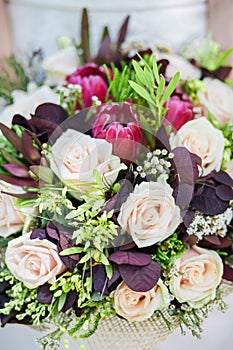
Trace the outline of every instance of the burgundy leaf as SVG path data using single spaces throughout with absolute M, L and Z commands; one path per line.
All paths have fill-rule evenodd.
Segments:
M 181 183 L 194 184 L 198 178 L 199 176 L 199 172 L 198 167 L 201 163 L 201 159 L 196 155 L 188 151 L 188 149 L 184 147 L 177 147 L 172 151 L 174 154 L 173 162 L 175 167 Z
M 120 265 L 119 264 L 119 269 L 121 276 L 129 288 L 137 292 L 146 292 L 150 290 L 155 286 L 159 279 L 161 274 L 161 266 L 157 263 L 153 261 L 151 261 L 151 263 L 145 266 Z
M 177 186 L 176 186 L 173 192 L 173 197 L 175 198 L 176 204 L 177 205 L 181 208 L 186 208 L 190 203 L 193 197 L 194 187 L 193 185 L 185 183 L 181 183 Z
M 209 77 L 218 79 L 222 81 L 226 81 L 225 80 L 230 73 L 232 69 L 232 67 L 230 66 L 222 66 L 213 71 L 209 71 L 208 69 L 201 67 L 201 70 L 202 74 L 201 79 L 206 78 L 204 77 Z
M 230 187 L 233 187 L 233 179 L 224 171 L 220 171 L 218 172 L 214 172 L 212 176 L 212 178 L 222 184 L 226 185 Z
M 29 199 L 33 198 L 37 196 L 37 192 L 33 192 L 17 193 L 13 193 L 5 191 L 1 191 L 2 193 L 18 198 L 25 199 Z
M 8 183 L 19 186 L 24 187 L 37 187 L 37 182 L 32 179 L 28 178 L 19 178 L 11 177 L 7 175 L 3 174 L 0 174 L 0 180 L 2 180 Z
M 50 222 L 49 222 L 46 227 L 46 232 L 49 237 L 49 238 L 53 239 L 57 241 L 59 240 L 59 232 L 54 225 Z
M 97 265 L 92 268 L 93 275 L 94 289 L 95 291 L 100 293 L 104 292 L 104 288 L 106 287 L 106 280 L 107 276 L 106 274 L 105 267 L 102 265 Z
M 120 252 L 121 251 L 124 251 L 129 250 L 136 247 L 136 245 L 133 241 L 131 242 L 119 247 Z
M 95 62 L 99 63 L 97 64 L 102 64 L 103 62 L 110 63 L 111 53 L 111 40 L 109 36 L 105 36 L 105 37 L 103 41 L 100 46 L 99 50 L 95 59 Z
M 188 210 L 183 218 L 183 221 L 186 228 L 189 226 L 194 218 L 195 214 L 195 211 L 193 210 Z
M 34 117 L 44 120 L 48 122 L 51 122 L 58 126 L 59 125 L 65 121 L 68 117 L 68 115 L 66 111 L 60 106 L 56 104 L 52 103 L 46 103 L 39 105 L 36 109 Z
M 196 196 L 194 196 L 191 203 L 192 207 L 196 209 L 198 211 L 206 215 L 217 215 L 222 213 L 227 209 L 229 205 L 229 201 L 224 201 L 217 197 L 216 194 L 215 188 L 205 187 L 202 193 L 202 195 Z
M 223 250 L 230 249 L 231 252 L 232 242 L 232 241 L 226 237 L 222 237 L 214 235 L 210 235 L 212 236 L 204 236 L 202 240 L 199 243 L 200 246 L 206 248 L 214 250 Z
M 23 154 L 28 161 L 33 164 L 40 164 L 40 160 L 41 156 L 38 150 L 34 147 L 31 137 L 24 131 L 22 134 L 23 152 Z
M 228 265 L 229 264 L 224 263 L 224 268 L 223 279 L 225 279 L 229 281 L 233 282 L 233 268 Z
M 90 42 L 89 35 L 90 37 L 89 28 L 89 22 L 87 10 L 88 9 L 84 8 L 82 13 L 81 28 L 81 42 L 83 51 L 84 61 L 85 63 L 90 61 Z
M 43 285 L 38 287 L 37 294 L 38 301 L 42 304 L 50 304 L 52 302 L 53 294 L 50 290 L 51 285 L 47 283 Z
M 180 236 L 181 239 L 184 245 L 188 246 L 192 246 L 196 244 L 198 241 L 198 240 L 197 236 L 193 235 L 190 235 L 185 232 L 186 233 L 182 233 Z
M 145 266 L 149 264 L 150 264 L 152 259 L 150 255 L 145 254 L 138 252 L 120 251 L 116 251 L 118 252 L 113 253 L 109 256 L 109 260 L 112 262 L 114 262 L 119 265 L 125 264 L 135 266 Z
M 130 18 L 130 16 L 127 16 L 122 25 L 120 29 L 117 41 L 116 50 L 119 51 L 121 46 L 125 40 L 127 32 L 129 20 Z
M 28 169 L 19 165 L 13 164 L 3 164 L 2 167 L 11 174 L 16 176 L 17 177 L 25 177 L 25 178 L 29 177 L 28 173 Z
M 64 312 L 65 312 L 72 308 L 74 305 L 76 301 L 77 297 L 77 292 L 74 290 L 72 290 L 68 292 L 66 300 L 64 305 L 61 311 Z
M 47 239 L 47 237 L 45 229 L 38 228 L 34 228 L 36 229 L 33 229 L 31 235 L 30 234 L 30 239 L 41 239 L 39 240 Z
M 6 126 L 4 124 L 0 123 L 0 130 L 1 130 L 3 134 L 6 138 L 16 150 L 23 154 L 23 147 L 21 138 L 12 130 Z
M 233 199 L 233 189 L 228 186 L 227 186 L 223 184 L 218 186 L 217 186 L 215 190 L 216 190 L 216 195 L 221 199 L 224 201 L 229 201 Z

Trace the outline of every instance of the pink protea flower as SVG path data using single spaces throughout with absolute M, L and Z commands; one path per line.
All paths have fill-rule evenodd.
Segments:
M 77 85 L 77 84 L 81 86 L 82 90 L 82 99 L 85 107 L 87 108 L 92 106 L 92 97 L 95 96 L 102 102 L 105 102 L 105 99 L 108 87 L 108 83 L 106 73 L 104 67 L 100 67 L 94 63 L 89 63 L 81 67 L 77 68 L 77 70 L 71 74 L 67 76 L 66 81 L 71 84 Z M 112 76 L 112 72 L 109 70 L 110 76 Z M 78 109 L 80 107 L 78 103 Z
M 127 163 L 134 161 L 138 154 L 141 148 L 142 135 L 142 131 L 140 125 L 137 114 L 134 112 L 132 104 L 129 102 L 124 102 L 123 104 L 113 103 L 106 105 L 100 106 L 98 109 L 95 121 L 92 130 L 92 135 L 96 138 L 101 138 L 106 140 L 112 144 L 113 148 L 113 154 L 118 156 Z
M 165 106 L 169 108 L 166 114 L 165 113 L 164 125 L 166 126 L 170 125 L 172 127 L 172 131 L 176 132 L 177 131 L 187 122 L 193 119 L 194 119 L 193 106 L 188 96 L 180 91 L 180 89 L 176 89 L 176 91 L 166 103 Z

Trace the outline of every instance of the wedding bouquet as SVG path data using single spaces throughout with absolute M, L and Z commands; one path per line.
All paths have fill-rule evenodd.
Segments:
M 206 40 L 202 48 L 185 52 L 185 56 L 175 55 L 162 48 L 145 49 L 123 46 L 128 20 L 122 26 L 117 44 L 112 46 L 107 30 L 96 58 L 91 60 L 87 41 L 88 33 L 87 16 L 84 10 L 81 46 L 65 48 L 54 57 L 49 57 L 43 64 L 47 78 L 38 84 L 32 83 L 32 76 L 14 58 L 10 59 L 11 67 L 19 77 L 17 91 L 12 91 L 9 76 L 0 78 L 3 100 L 8 103 L 1 114 L 0 159 L 0 247 L 1 256 L 0 287 L 0 315 L 2 327 L 9 323 L 21 323 L 38 327 L 55 326 L 52 332 L 38 340 L 43 348 L 58 348 L 62 336 L 67 332 L 70 336 L 90 339 L 88 350 L 92 348 L 91 339 L 100 333 L 99 344 L 103 342 L 107 348 L 119 349 L 128 342 L 127 337 L 133 332 L 136 342 L 130 344 L 135 349 L 141 338 L 140 349 L 148 349 L 179 325 L 183 333 L 186 326 L 195 336 L 200 337 L 202 320 L 215 303 L 223 311 L 226 306 L 223 293 L 232 289 L 233 274 L 232 225 L 233 173 L 232 144 L 233 132 L 233 94 L 231 83 L 227 78 L 231 69 L 225 62 L 232 49 L 222 53 L 218 44 Z

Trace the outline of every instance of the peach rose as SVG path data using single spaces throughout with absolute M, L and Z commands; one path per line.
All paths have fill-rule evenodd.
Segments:
M 180 210 L 178 206 L 176 206 L 175 201 L 172 195 L 172 189 L 166 184 L 158 182 L 142 182 L 141 184 L 136 186 L 133 193 L 132 192 L 122 206 L 118 218 L 118 222 L 123 230 L 127 231 L 132 237 L 133 241 L 137 244 L 138 247 L 146 247 L 162 241 L 173 233 L 180 223 Z
M 172 148 L 182 146 L 187 148 L 190 152 L 198 155 L 202 160 L 202 176 L 206 176 L 213 170 L 219 171 L 221 166 L 224 148 L 224 137 L 221 131 L 215 128 L 205 117 L 202 117 L 197 119 L 189 121 L 180 128 L 176 134 L 172 134 L 170 140 Z
M 6 264 L 13 275 L 24 283 L 27 288 L 35 288 L 47 282 L 51 284 L 55 282 L 56 276 L 65 270 L 65 268 L 59 256 L 56 245 L 45 239 L 42 240 L 38 239 L 30 239 L 31 232 L 28 233 L 10 241 L 6 250 L 5 259 Z
M 218 254 L 214 251 L 194 246 L 174 262 L 174 267 L 177 271 L 170 280 L 170 290 L 179 302 L 186 302 L 191 306 L 195 308 L 199 308 L 208 303 L 209 301 L 214 299 L 216 295 L 216 287 L 220 284 L 223 273 L 223 264 L 221 259 Z
M 115 291 L 111 295 L 114 300 L 114 307 L 117 313 L 121 316 L 130 321 L 142 321 L 147 319 L 152 316 L 155 311 L 165 309 L 169 306 L 170 299 L 168 290 L 160 279 L 154 288 L 147 292 L 136 292 L 132 290 L 128 287 L 124 281 L 120 283 Z
M 1 191 L 12 192 L 12 193 L 17 192 L 23 192 L 20 190 L 22 189 L 17 186 L 13 186 L 1 181 L 0 183 L 0 236 L 5 237 L 6 237 L 21 230 L 23 228 L 26 217 L 20 211 L 20 210 L 15 207 L 16 198 L 6 194 L 2 193 Z
M 202 81 L 205 85 L 206 91 L 202 92 L 203 91 L 198 92 L 198 97 L 201 103 L 206 109 L 210 111 L 213 116 L 218 122 L 221 126 L 225 124 L 230 121 L 233 117 L 233 89 L 229 86 L 217 79 L 206 78 Z
M 106 141 L 101 139 L 96 139 L 75 130 L 68 129 L 58 139 L 52 147 L 52 152 L 50 161 L 51 167 L 54 172 L 66 185 L 70 185 L 71 188 L 79 192 L 88 190 L 88 186 L 95 184 L 94 170 L 97 170 L 102 175 L 104 175 L 106 182 L 112 184 L 116 179 L 120 170 L 127 167 L 121 162 L 119 157 L 112 155 L 112 145 Z

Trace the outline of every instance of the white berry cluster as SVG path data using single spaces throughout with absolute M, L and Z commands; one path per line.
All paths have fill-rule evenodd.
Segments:
M 61 106 L 65 109 L 69 109 L 69 108 L 71 104 L 73 108 L 73 105 L 76 106 L 76 101 L 81 98 L 82 88 L 79 84 L 67 84 L 69 85 L 61 86 L 60 86 L 57 88 L 57 92 L 60 96 L 60 102 Z
M 159 150 L 161 149 L 157 149 L 152 152 L 148 152 L 146 156 L 146 160 L 144 161 L 142 165 L 137 166 L 136 171 L 137 169 L 137 174 L 139 174 L 143 179 L 147 176 L 153 176 L 153 178 L 158 178 L 160 175 L 165 174 L 169 174 L 171 166 L 171 162 L 170 161 L 174 156 L 174 154 L 169 152 L 165 149 Z
M 212 235 L 220 235 L 218 236 L 223 237 L 226 235 L 227 231 L 227 225 L 229 225 L 232 219 L 233 212 L 233 208 L 229 208 L 223 213 L 218 215 L 212 216 L 207 216 L 197 212 L 194 218 L 189 226 L 186 232 L 190 235 L 194 235 L 201 239 L 205 236 Z

